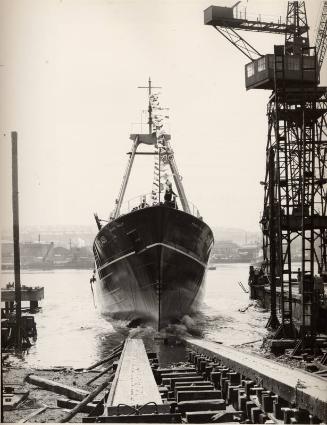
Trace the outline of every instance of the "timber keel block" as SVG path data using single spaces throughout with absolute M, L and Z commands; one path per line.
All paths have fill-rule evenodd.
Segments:
M 195 411 L 199 411 L 204 410 L 202 411 L 219 410 L 225 410 L 226 408 L 226 404 L 225 400 L 221 399 L 212 399 L 207 400 L 200 400 L 182 401 L 177 403 L 178 411 L 182 413 Z
M 233 407 L 246 413 L 248 420 L 262 421 L 267 417 L 273 416 L 279 420 L 284 419 L 285 423 L 298 423 L 299 411 L 305 412 L 303 417 L 311 417 L 318 421 L 323 422 L 327 421 L 327 380 L 318 375 L 310 374 L 299 369 L 292 369 L 281 364 L 276 367 L 276 362 L 256 355 L 209 341 L 192 338 L 184 338 L 186 345 L 191 352 L 188 357 L 198 362 L 205 358 L 209 364 L 214 364 L 210 377 L 215 388 L 222 391 L 222 396 L 227 398 Z M 292 407 L 296 399 L 296 410 Z
M 220 399 L 221 397 L 221 391 L 210 390 L 202 391 L 179 391 L 178 389 L 177 396 L 177 402 L 186 401 L 201 400 Z

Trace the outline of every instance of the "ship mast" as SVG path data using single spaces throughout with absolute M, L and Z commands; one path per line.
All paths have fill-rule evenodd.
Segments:
M 191 213 L 179 172 L 175 161 L 173 151 L 171 148 L 169 141 L 171 137 L 167 134 L 163 134 L 157 138 L 158 145 L 159 165 L 159 203 L 160 201 L 160 178 L 161 168 L 160 166 L 162 157 L 165 157 L 170 168 L 177 190 L 182 206 L 183 210 L 188 213 Z M 156 128 L 156 132 L 160 127 L 156 127 L 156 122 L 153 120 L 152 115 L 153 107 L 151 103 L 151 81 L 149 77 L 149 86 L 143 88 L 149 88 L 149 124 L 150 122 L 149 127 L 152 131 L 152 125 L 154 124 Z M 160 143 L 162 146 L 161 148 Z
M 153 110 L 151 102 L 152 88 L 156 88 L 160 89 L 163 87 L 156 86 L 152 87 L 152 82 L 150 77 L 149 76 L 148 82 L 148 86 L 138 86 L 138 88 L 143 88 L 148 89 L 148 118 L 149 134 L 152 134 L 153 128 L 153 121 L 152 112 Z M 159 205 L 160 204 L 161 198 L 160 194 L 161 194 L 161 150 L 160 146 L 156 145 L 156 147 L 158 147 L 158 194 Z
M 148 119 L 149 133 L 145 134 L 139 133 L 130 135 L 130 139 L 133 140 L 133 143 L 123 180 L 121 185 L 114 212 L 111 218 L 115 219 L 119 217 L 121 208 L 123 201 L 135 156 L 138 154 L 148 154 L 148 153 L 137 152 L 138 146 L 141 144 L 152 145 L 159 150 L 149 154 L 158 154 L 159 176 L 159 203 L 160 201 L 160 178 L 161 168 L 160 163 L 164 156 L 165 157 L 170 167 L 182 206 L 182 207 L 185 212 L 190 214 L 190 209 L 176 164 L 174 159 L 173 150 L 171 149 L 169 141 L 171 137 L 169 134 L 163 133 L 158 136 L 158 132 L 160 127 L 156 122 L 156 116 L 153 116 L 153 109 L 156 109 L 157 102 L 153 105 L 154 94 L 152 92 L 153 88 L 159 89 L 162 87 L 156 86 L 152 86 L 151 78 L 149 76 L 148 85 L 146 86 L 140 86 L 137 88 L 143 88 L 148 89 L 149 102 L 148 105 Z M 152 131 L 154 127 L 156 131 Z
M 148 96 L 149 100 L 148 105 L 148 118 L 149 134 L 152 134 L 152 127 L 153 123 L 152 114 L 152 106 L 150 101 L 150 97 L 152 93 L 152 88 L 155 88 L 161 89 L 163 87 L 155 86 L 153 87 L 152 84 L 151 79 L 149 76 L 148 82 L 148 86 L 138 86 L 138 88 L 143 88 L 148 89 Z

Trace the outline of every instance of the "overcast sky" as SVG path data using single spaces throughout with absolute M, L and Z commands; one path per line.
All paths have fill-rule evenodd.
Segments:
M 263 189 L 259 182 L 264 179 L 266 138 L 267 134 L 266 105 L 270 92 L 261 90 L 246 91 L 244 83 L 244 66 L 249 60 L 211 27 L 203 25 L 203 10 L 213 3 L 208 0 L 0 0 L 0 9 L 1 153 L 1 207 L 3 224 L 11 226 L 11 152 L 10 131 L 18 131 L 20 204 L 20 225 L 93 224 L 93 212 L 97 211 L 102 218 L 108 217 L 118 193 L 131 144 L 129 137 L 133 123 L 140 122 L 142 109 L 147 107 L 146 91 L 136 87 L 145 84 L 150 75 L 155 85 L 162 86 L 161 105 L 169 107 L 172 145 L 188 198 L 198 206 L 206 222 L 212 226 L 239 227 L 257 231 L 263 200 Z M 126 199 L 151 190 L 153 157 L 138 158 Z M 243 2 L 248 14 L 275 17 L 286 16 L 287 0 L 249 0 Z M 244 37 L 262 53 L 273 53 L 273 44 L 283 44 L 283 37 L 245 32 Z M 313 45 L 321 0 L 307 0 L 306 4 Z M 213 4 L 231 6 L 235 0 L 219 0 Z M 321 75 L 322 84 L 327 84 L 325 65 Z

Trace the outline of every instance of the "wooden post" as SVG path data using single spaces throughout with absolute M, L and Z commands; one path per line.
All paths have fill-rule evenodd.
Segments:
M 20 351 L 22 347 L 21 344 L 21 292 L 20 269 L 20 257 L 19 234 L 19 211 L 18 188 L 18 177 L 17 132 L 11 132 L 12 146 L 12 195 L 13 217 L 13 231 L 14 253 L 14 265 L 15 287 L 16 318 L 16 349 Z
M 0 409 L 1 407 L 0 417 L 1 423 L 4 423 L 3 404 L 3 397 L 4 399 L 3 392 L 4 385 L 3 378 L 3 373 L 2 360 L 1 363 L 0 374 L 1 384 L 1 392 Z

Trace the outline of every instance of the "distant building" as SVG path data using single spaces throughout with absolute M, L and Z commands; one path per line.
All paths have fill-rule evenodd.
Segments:
M 235 257 L 237 254 L 239 247 L 235 242 L 228 240 L 226 241 L 219 241 L 215 242 L 212 252 L 212 258 L 217 260 L 222 259 L 229 259 Z
M 224 241 L 217 241 L 214 246 L 212 251 L 211 262 L 246 262 L 250 263 L 258 254 L 260 247 L 256 244 L 249 244 L 241 246 L 234 242 L 229 240 Z
M 61 246 L 57 246 L 52 242 L 22 242 L 20 245 L 20 261 L 22 269 L 43 269 L 66 268 L 93 268 L 94 264 L 94 259 L 91 247 L 90 246 L 65 248 Z M 14 263 L 13 241 L 1 241 L 1 269 L 13 269 Z
M 260 248 L 258 245 L 254 245 L 252 244 L 250 245 L 244 245 L 239 247 L 238 252 L 239 256 L 242 258 L 250 261 L 258 255 Z
M 21 267 L 28 265 L 41 264 L 45 262 L 54 245 L 53 243 L 26 242 L 20 244 L 20 257 Z M 14 256 L 13 241 L 1 241 L 1 260 L 2 268 L 12 268 L 14 263 Z

